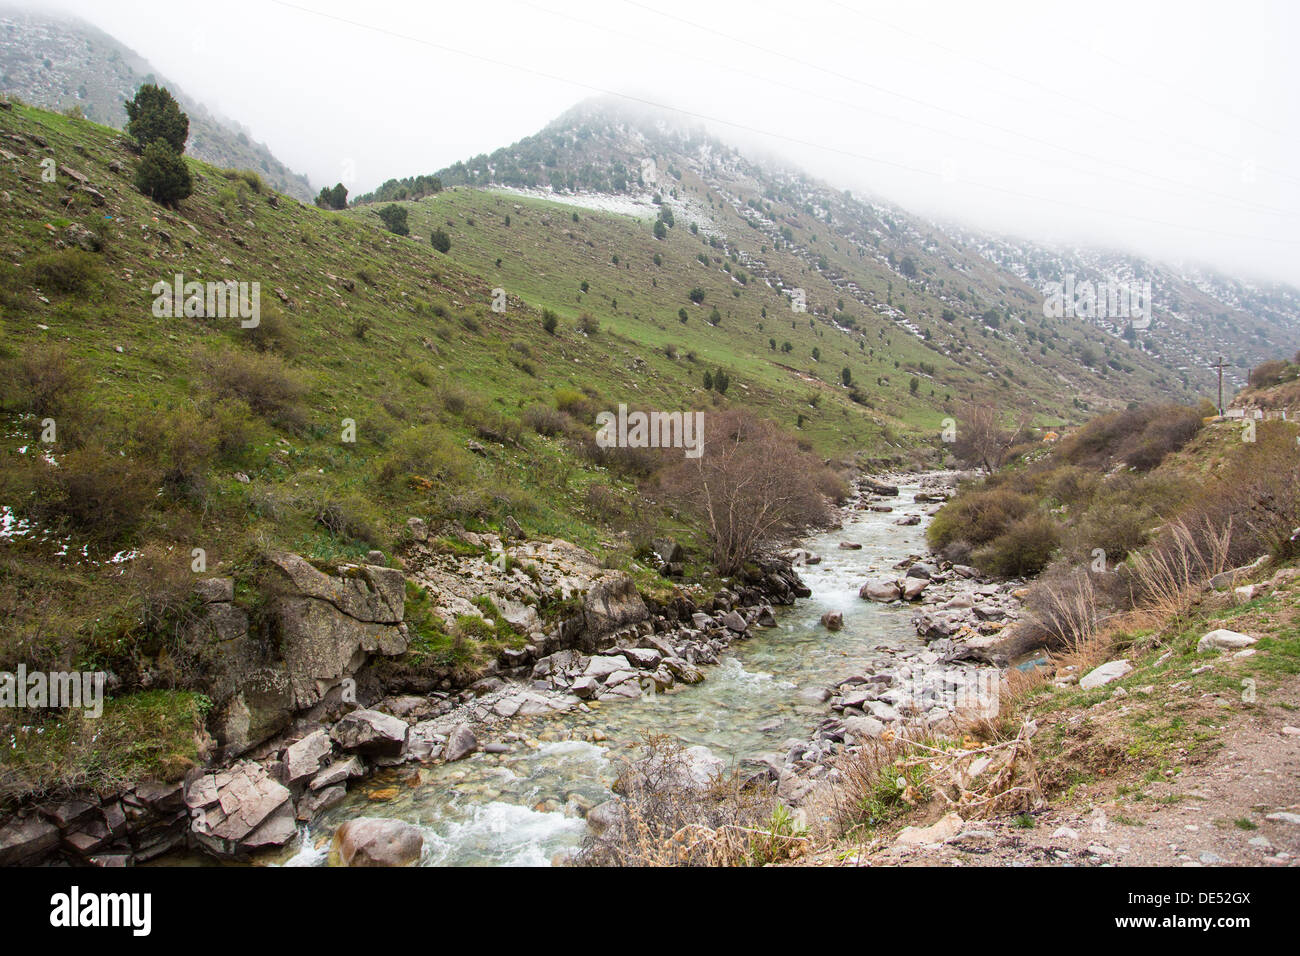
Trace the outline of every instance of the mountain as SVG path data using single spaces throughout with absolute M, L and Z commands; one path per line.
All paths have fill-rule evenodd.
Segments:
M 90 120 L 120 129 L 126 124 L 124 104 L 144 82 L 157 82 L 168 87 L 190 118 L 189 154 L 222 167 L 254 170 L 274 189 L 300 199 L 310 199 L 314 195 L 306 175 L 295 173 L 273 156 L 267 145 L 253 141 L 248 131 L 235 122 L 215 115 L 157 73 L 148 62 L 107 34 L 85 22 L 16 10 L 0 10 L 0 89 L 33 104 L 60 111 L 75 109 Z
M 843 327 L 845 318 L 870 341 L 887 329 L 919 338 L 934 355 L 927 364 L 949 367 L 949 380 L 959 391 L 975 389 L 971 375 L 1029 391 L 1026 397 L 1067 415 L 1068 408 L 1104 406 L 1163 394 L 1184 399 L 1203 392 L 1215 380 L 1209 366 L 1226 359 L 1228 383 L 1239 387 L 1251 367 L 1300 343 L 1300 291 L 1279 283 L 1257 283 L 1196 267 L 1178 266 L 1106 250 L 1057 248 L 920 218 L 884 201 L 857 197 L 775 162 L 760 162 L 665 113 L 597 99 L 578 105 L 534 136 L 422 177 L 390 181 L 362 201 L 420 197 L 435 177 L 443 184 L 518 189 L 569 201 L 610 195 L 647 204 L 658 199 L 710 241 L 717 238 L 751 275 L 777 289 L 806 286 L 810 312 Z M 1044 315 L 1052 282 L 1092 288 L 1100 297 L 1119 289 L 1149 296 L 1149 322 L 1129 311 L 1115 316 L 1113 306 L 1075 315 Z M 657 180 L 648 182 L 641 165 L 651 161 Z M 1072 402 L 1050 401 L 1064 387 Z

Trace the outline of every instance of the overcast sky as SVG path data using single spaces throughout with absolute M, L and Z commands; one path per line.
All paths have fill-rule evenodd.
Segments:
M 526 137 L 584 97 L 608 91 L 676 108 L 708 122 L 720 138 L 777 153 L 837 186 L 886 198 L 915 211 L 1033 238 L 1108 245 L 1300 283 L 1300 56 L 1300 5 L 1293 2 L 1093 2 L 922 0 L 875 2 L 844 0 L 461 0 L 455 3 L 381 0 L 53 0 L 117 37 L 193 96 L 251 128 L 283 162 L 321 185 L 349 176 L 354 195 L 392 177 L 424 173 Z

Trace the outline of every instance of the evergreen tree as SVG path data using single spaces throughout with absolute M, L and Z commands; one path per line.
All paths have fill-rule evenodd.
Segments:
M 162 141 L 178 155 L 184 152 L 189 130 L 189 118 L 180 108 L 176 100 L 167 89 L 153 84 L 145 84 L 139 88 L 134 98 L 124 103 L 128 118 L 126 131 L 135 141 L 141 152 L 155 141 Z
M 135 175 L 134 184 L 139 191 L 160 204 L 170 206 L 192 194 L 192 180 L 185 160 L 163 140 L 155 140 L 145 147 Z

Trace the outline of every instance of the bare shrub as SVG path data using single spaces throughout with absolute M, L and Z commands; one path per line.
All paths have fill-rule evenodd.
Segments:
M 748 786 L 736 775 L 719 774 L 707 780 L 700 779 L 682 745 L 665 736 L 647 735 L 636 760 L 626 765 L 613 789 L 621 795 L 616 818 L 602 833 L 589 835 L 573 862 L 587 866 L 731 866 L 767 862 L 789 856 L 807 841 L 788 815 L 779 812 L 770 786 Z
M 299 375 L 274 354 L 245 353 L 228 349 L 216 354 L 204 356 L 200 360 L 215 393 L 222 398 L 234 398 L 245 402 L 253 412 L 280 427 L 293 431 L 301 431 L 306 425 L 306 411 L 303 401 L 306 388 Z
M 159 476 L 149 467 L 95 441 L 64 455 L 57 467 L 43 469 L 37 492 L 36 510 L 43 521 L 68 523 L 79 531 L 103 543 L 115 543 L 126 537 L 137 527 L 154 498 Z
M 990 474 L 999 469 L 1008 459 L 1013 448 L 1024 440 L 1029 428 L 1029 416 L 1023 416 L 1012 429 L 1001 426 L 1001 414 L 994 405 L 975 405 L 968 409 L 961 419 L 957 431 L 957 439 L 953 445 L 953 452 L 959 460 L 972 465 L 977 465 Z
M 572 422 L 571 417 L 566 413 L 542 404 L 536 404 L 531 406 L 524 412 L 523 419 L 524 424 L 539 434 L 548 437 L 552 437 L 564 433 Z
M 1106 618 L 1101 605 L 1101 596 L 1094 582 L 1094 576 L 1088 569 L 1058 564 L 1051 567 L 1030 586 L 1026 604 L 1030 622 L 1040 628 L 1049 636 L 1049 646 L 1075 651 L 1095 638 L 1099 624 Z
M 799 450 L 796 444 L 774 424 L 754 417 L 751 413 L 737 409 L 707 416 L 702 456 L 683 460 L 662 474 L 663 488 L 702 517 L 711 543 L 713 563 L 720 574 L 734 574 L 767 543 L 810 526 L 825 525 L 833 514 L 825 490 L 835 479 L 818 458 Z
M 5 361 L 1 367 L 0 390 L 6 408 L 38 417 L 56 416 L 75 407 L 87 384 L 85 371 L 66 346 L 39 344 L 27 347 L 18 357 Z

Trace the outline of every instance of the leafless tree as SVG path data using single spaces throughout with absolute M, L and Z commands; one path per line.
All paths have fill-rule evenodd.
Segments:
M 1029 427 L 1030 416 L 1021 417 L 1013 429 L 1003 428 L 998 410 L 992 405 L 972 405 L 961 417 L 954 452 L 959 459 L 980 466 L 990 474 L 1002 466 L 1012 448 L 1025 437 Z
M 722 575 L 734 574 L 768 542 L 801 529 L 826 522 L 831 516 L 830 500 L 843 493 L 842 482 L 819 459 L 803 451 L 778 426 L 737 409 L 707 416 L 703 454 L 697 459 L 685 459 L 662 475 L 664 491 L 677 497 L 703 518 L 711 541 L 715 568 Z

